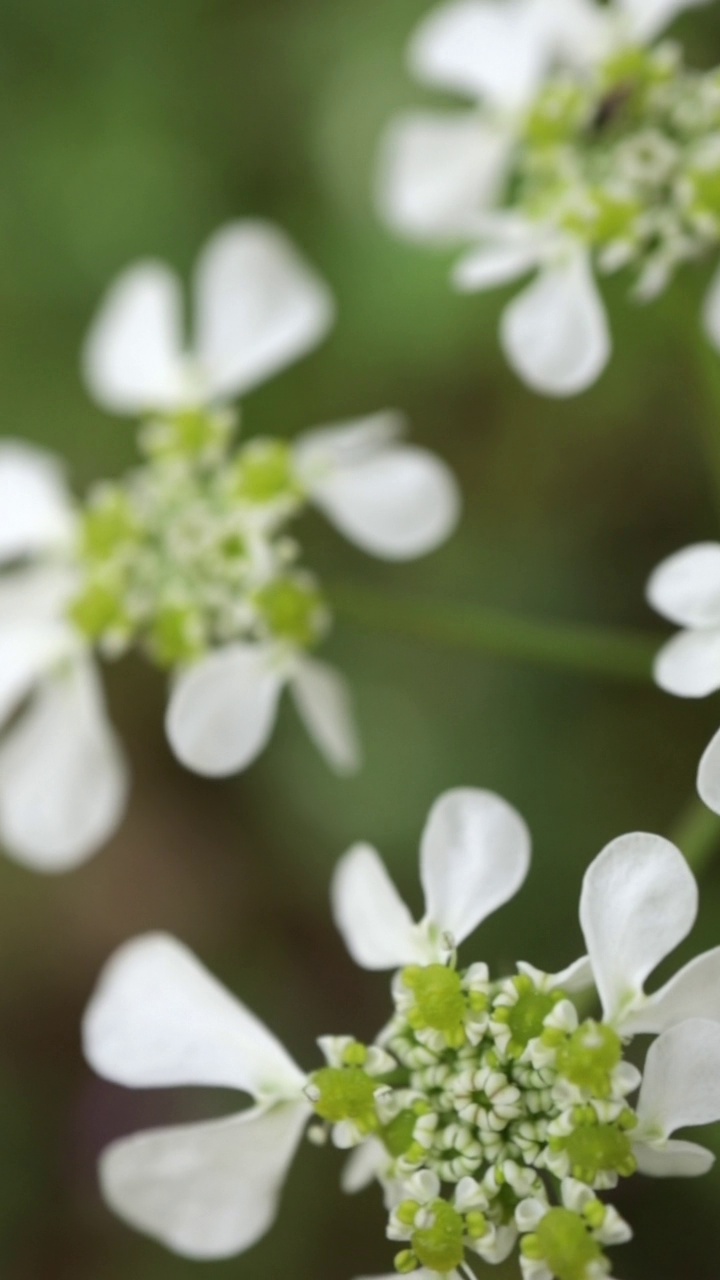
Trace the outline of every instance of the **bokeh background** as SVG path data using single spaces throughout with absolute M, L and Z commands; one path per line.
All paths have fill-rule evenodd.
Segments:
M 132 427 L 108 419 L 87 400 L 78 375 L 78 347 L 98 297 L 112 275 L 138 255 L 161 255 L 186 272 L 203 239 L 227 218 L 269 216 L 289 230 L 337 290 L 338 328 L 321 350 L 245 401 L 245 432 L 283 434 L 392 405 L 407 410 L 415 437 L 441 452 L 461 476 L 466 506 L 461 531 L 441 552 L 408 567 L 372 563 L 313 516 L 299 528 L 309 560 L 331 584 L 451 601 L 499 606 L 526 615 L 664 630 L 642 601 L 645 578 L 660 557 L 694 539 L 717 537 L 720 516 L 703 447 L 703 433 L 720 427 L 699 355 L 698 303 L 714 263 L 690 271 L 662 301 L 643 310 L 627 302 L 619 285 L 608 292 L 617 347 L 610 369 L 592 392 L 566 403 L 536 399 L 515 380 L 497 353 L 499 296 L 460 298 L 447 288 L 448 257 L 398 243 L 375 220 L 371 191 L 374 152 L 384 123 L 399 107 L 434 100 L 412 85 L 403 68 L 403 45 L 429 0 L 43 0 L 1 0 L 0 21 L 0 418 L 3 430 L 63 453 L 76 489 L 133 463 Z M 126 660 L 108 672 L 110 703 L 131 757 L 135 781 L 129 814 L 116 840 L 85 868 L 49 879 L 0 860 L 0 1270 L 5 1280 L 260 1280 L 346 1280 L 391 1269 L 378 1195 L 346 1200 L 337 1188 L 340 1154 L 304 1147 L 292 1172 L 278 1226 L 250 1255 L 220 1264 L 189 1264 L 123 1227 L 101 1204 L 95 1182 L 96 1154 L 111 1137 L 169 1119 L 220 1114 L 238 1101 L 221 1093 L 128 1093 L 95 1080 L 79 1054 L 78 1020 L 99 968 L 116 944 L 142 930 L 164 928 L 180 936 L 269 1023 L 308 1068 L 318 1061 L 313 1037 L 328 1030 L 372 1036 L 387 1015 L 387 979 L 354 971 L 331 924 L 326 891 L 336 857 L 357 837 L 376 842 L 409 900 L 417 905 L 416 845 L 429 804 L 444 788 L 460 784 L 493 787 L 521 808 L 534 832 L 535 858 L 526 889 L 465 948 L 501 968 L 520 956 L 552 970 L 578 954 L 577 898 L 583 869 L 608 839 L 634 827 L 671 833 L 692 797 L 695 765 L 720 716 L 719 699 L 685 704 L 647 686 L 561 672 L 425 645 L 393 634 L 390 614 L 385 630 L 339 620 L 326 651 L 351 677 L 368 761 L 360 777 L 342 783 L 328 774 L 287 706 L 269 752 L 243 777 L 223 784 L 196 779 L 174 762 L 163 740 L 163 679 L 139 661 Z M 719 1174 L 694 1183 L 631 1181 L 618 1200 L 637 1229 L 635 1242 L 615 1254 L 623 1280 L 717 1280 Z M 720 822 L 716 856 L 704 869 L 701 917 L 684 955 L 720 942 Z M 692 58 L 705 67 L 720 61 L 720 14 L 713 4 L 678 23 Z M 517 1276 L 515 1263 L 494 1270 L 499 1280 Z

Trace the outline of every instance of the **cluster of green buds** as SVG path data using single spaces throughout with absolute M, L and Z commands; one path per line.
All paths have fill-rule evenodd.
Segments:
M 81 519 L 79 546 L 81 586 L 69 609 L 72 621 L 84 636 L 110 657 L 137 645 L 162 667 L 171 669 L 200 659 L 212 648 L 244 639 L 274 641 L 304 650 L 314 646 L 328 625 L 328 612 L 314 579 L 297 565 L 298 546 L 286 533 L 288 521 L 302 509 L 307 497 L 296 471 L 291 447 L 279 439 L 256 439 L 236 448 L 233 444 L 233 414 L 205 409 L 177 413 L 145 424 L 140 435 L 143 464 L 117 483 L 104 483 L 92 489 Z
M 638 294 L 648 298 L 663 288 L 678 265 L 697 258 L 720 241 L 720 71 L 696 72 L 684 67 L 680 49 L 674 43 L 666 42 L 652 48 L 628 48 L 617 52 L 583 75 L 564 70 L 549 78 L 525 118 L 517 146 L 508 202 L 533 220 L 585 242 L 593 252 L 598 268 L 607 272 L 630 266 L 638 270 Z
M 443 1276 L 454 1274 L 474 1256 L 489 1262 L 502 1262 L 520 1238 L 520 1259 L 525 1277 L 594 1280 L 610 1272 L 602 1247 L 630 1238 L 626 1223 L 596 1195 L 637 1170 L 630 1137 L 638 1119 L 626 1097 L 638 1087 L 640 1073 L 623 1058 L 623 1041 L 608 1024 L 580 1017 L 572 1000 L 545 975 L 527 967 L 508 978 L 493 982 L 484 963 L 459 971 L 451 958 L 448 964 L 415 965 L 399 971 L 393 982 L 395 1013 L 375 1046 L 367 1047 L 344 1037 L 320 1042 L 329 1064 L 311 1076 L 307 1094 L 322 1125 L 312 1131 L 317 1141 L 331 1127 L 334 1144 L 346 1148 L 371 1141 L 376 1155 L 375 1173 L 385 1187 L 389 1212 L 388 1237 L 404 1244 L 394 1261 L 402 1275 L 424 1268 Z

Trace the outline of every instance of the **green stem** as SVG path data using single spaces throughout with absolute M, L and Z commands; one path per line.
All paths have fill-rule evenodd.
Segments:
M 705 806 L 698 797 L 693 797 L 675 824 L 670 837 L 684 854 L 690 866 L 696 874 L 702 873 L 720 848 L 720 818 Z
M 332 607 L 341 620 L 374 630 L 423 642 L 566 670 L 624 680 L 646 682 L 651 679 L 652 661 L 661 641 L 651 635 L 623 630 L 606 630 L 598 627 L 527 619 L 496 609 L 480 606 L 395 596 L 363 587 L 339 586 L 330 593 Z

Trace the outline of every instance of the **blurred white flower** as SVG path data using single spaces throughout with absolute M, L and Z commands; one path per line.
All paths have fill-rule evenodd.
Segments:
M 87 645 L 67 619 L 67 609 L 77 589 L 76 575 L 67 561 L 76 519 L 60 467 L 49 455 L 18 442 L 0 443 L 0 732 L 0 842 L 8 854 L 39 871 L 66 871 L 84 860 L 112 835 L 123 813 L 127 789 L 127 768 L 107 717 L 99 679 Z
M 612 343 L 595 273 L 633 265 L 640 270 L 636 294 L 645 299 L 662 290 L 679 262 L 698 257 L 720 242 L 720 212 L 709 189 L 717 174 L 720 117 L 714 83 L 683 72 L 671 46 L 645 49 L 682 10 L 707 0 L 616 0 L 604 6 L 590 0 L 452 0 L 424 18 L 410 43 L 409 66 L 419 81 L 469 97 L 475 104 L 463 112 L 415 112 L 403 116 L 389 129 L 382 153 L 378 183 L 379 209 L 388 223 L 408 237 L 433 244 L 474 244 L 455 266 L 453 281 L 464 292 L 504 286 L 536 271 L 536 278 L 506 307 L 501 326 L 502 346 L 511 365 L 529 386 L 544 395 L 576 395 L 596 381 L 608 361 Z M 708 297 L 705 321 L 710 336 L 720 345 L 720 275 Z
M 687 698 L 704 697 L 720 689 L 720 544 L 709 542 L 692 545 L 670 556 L 657 567 L 649 579 L 647 590 L 648 601 L 661 615 L 683 629 L 664 644 L 657 655 L 654 666 L 654 678 L 661 688 L 678 696 Z M 720 815 L 720 730 L 709 743 L 700 761 L 697 778 L 698 791 L 705 804 Z

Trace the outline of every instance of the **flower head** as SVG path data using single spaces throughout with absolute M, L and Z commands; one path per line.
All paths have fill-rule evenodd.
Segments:
M 642 995 L 643 979 L 690 925 L 696 898 L 679 868 L 680 854 L 659 837 L 625 836 L 605 849 L 587 871 L 580 912 L 590 955 L 554 976 L 523 963 L 505 977 L 494 977 L 482 961 L 459 968 L 456 945 L 519 888 L 528 867 L 529 839 L 523 820 L 506 802 L 488 792 L 463 789 L 442 795 L 433 808 L 422 840 L 421 869 L 427 909 L 423 922 L 414 925 L 373 850 L 357 845 L 340 863 L 333 886 L 334 914 L 354 957 L 367 968 L 394 968 L 391 1018 L 373 1044 L 363 1044 L 348 1034 L 319 1038 L 323 1062 L 306 1075 L 251 1014 L 220 989 L 177 942 L 154 935 L 128 943 L 109 963 L 85 1017 L 86 1056 L 100 1073 L 125 1085 L 220 1084 L 250 1092 L 256 1106 L 230 1119 L 157 1131 L 118 1141 L 101 1158 L 101 1181 L 108 1202 L 129 1222 L 188 1256 L 221 1257 L 247 1247 L 266 1230 L 275 1213 L 281 1181 L 306 1124 L 310 1139 L 351 1151 L 342 1184 L 352 1192 L 375 1180 L 381 1184 L 388 1213 L 387 1237 L 395 1245 L 395 1272 L 432 1279 L 473 1275 L 473 1260 L 500 1263 L 518 1246 L 524 1280 L 600 1280 L 611 1271 L 605 1250 L 628 1239 L 632 1232 L 603 1194 L 638 1170 L 659 1176 L 700 1174 L 709 1168 L 713 1155 L 673 1132 L 720 1119 L 720 1016 L 717 975 L 702 957 L 653 997 Z M 641 1072 L 626 1060 L 626 1045 L 634 1031 L 657 1032 Z M 599 1019 L 582 1015 L 571 998 L 595 976 L 603 1007 Z
M 592 0 L 451 0 L 423 20 L 410 45 L 410 67 L 421 81 L 471 97 L 475 105 L 462 113 L 412 113 L 389 129 L 378 180 L 380 205 L 385 218 L 401 232 L 419 240 L 473 245 L 454 269 L 454 286 L 463 291 L 486 290 L 534 275 L 534 279 L 508 306 L 500 326 L 507 359 L 527 384 L 543 394 L 566 396 L 582 391 L 596 380 L 608 361 L 612 341 L 595 276 L 629 268 L 635 273 L 635 296 L 644 300 L 661 292 L 680 264 L 699 258 L 720 244 L 720 84 L 717 71 L 702 74 L 685 69 L 675 44 L 652 44 L 668 23 L 695 0 L 615 0 L 604 6 Z M 704 322 L 710 337 L 720 343 L 720 282 L 709 293 Z

